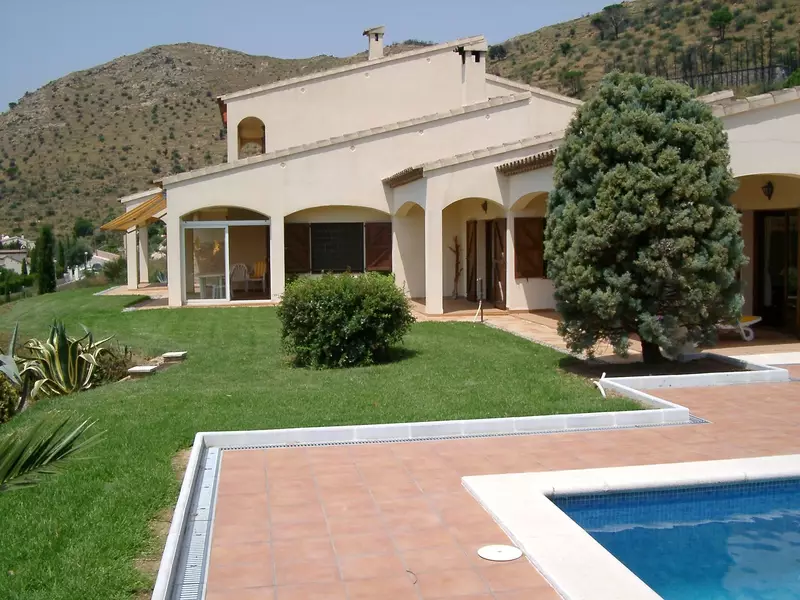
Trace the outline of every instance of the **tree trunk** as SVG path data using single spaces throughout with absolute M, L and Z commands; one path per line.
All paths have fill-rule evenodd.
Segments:
M 643 362 L 646 364 L 657 364 L 665 361 L 658 345 L 654 343 L 641 340 Z

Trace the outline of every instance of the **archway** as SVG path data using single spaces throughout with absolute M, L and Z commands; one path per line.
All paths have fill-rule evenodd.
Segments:
M 392 272 L 392 223 L 390 215 L 384 211 L 362 206 L 323 205 L 297 211 L 284 217 L 285 272 L 288 278 L 326 272 Z
M 442 290 L 451 300 L 465 299 L 472 302 L 485 299 L 501 308 L 505 308 L 507 298 L 506 283 L 507 279 L 506 214 L 502 203 L 490 198 L 461 198 L 445 206 L 442 212 Z
M 264 124 L 258 117 L 246 117 L 240 121 L 237 127 L 238 153 L 238 158 L 240 159 L 260 154 L 266 153 L 266 133 Z
M 270 300 L 270 219 L 265 215 L 248 209 L 232 206 L 214 206 L 193 211 L 181 217 L 182 253 L 182 284 L 184 288 L 183 296 L 187 302 L 253 301 Z
M 740 276 L 745 303 L 744 313 L 760 316 L 764 325 L 795 334 L 800 333 L 800 306 L 798 302 L 798 268 L 800 261 L 800 175 L 790 174 L 762 173 L 738 177 L 739 187 L 731 198 L 731 203 L 740 211 L 745 253 L 751 260 L 741 271 Z

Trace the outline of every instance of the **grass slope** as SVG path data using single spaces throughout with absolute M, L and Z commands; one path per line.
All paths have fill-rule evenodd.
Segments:
M 602 401 L 595 388 L 585 380 L 557 370 L 562 354 L 497 330 L 466 323 L 424 323 L 415 325 L 397 362 L 368 368 L 332 371 L 310 371 L 289 368 L 280 354 L 278 321 L 272 308 L 223 308 L 120 312 L 130 297 L 93 297 L 91 289 L 57 293 L 0 307 L 0 331 L 7 332 L 18 320 L 22 339 L 43 335 L 51 318 L 61 315 L 73 330 L 82 322 L 99 335 L 116 333 L 118 340 L 151 355 L 174 349 L 189 350 L 189 360 L 147 380 L 119 383 L 66 398 L 43 401 L 1 429 L 7 431 L 30 424 L 53 412 L 96 418 L 108 438 L 90 452 L 93 459 L 74 464 L 63 474 L 34 489 L 0 495 L 0 598 L 35 600 L 124 599 L 146 591 L 151 582 L 134 568 L 135 559 L 157 552 L 147 523 L 176 500 L 178 487 L 171 468 L 171 457 L 190 444 L 196 431 L 265 428 L 507 416 L 636 408 L 631 402 L 617 397 Z

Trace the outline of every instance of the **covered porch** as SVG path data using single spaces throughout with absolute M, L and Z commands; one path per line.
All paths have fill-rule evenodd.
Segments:
M 127 290 L 135 291 L 150 284 L 148 226 L 166 217 L 166 196 L 161 188 L 156 188 L 124 197 L 119 200 L 126 210 L 122 215 L 101 226 L 102 231 L 117 231 L 124 234 L 124 250 L 127 266 Z M 166 285 L 166 280 L 158 283 Z

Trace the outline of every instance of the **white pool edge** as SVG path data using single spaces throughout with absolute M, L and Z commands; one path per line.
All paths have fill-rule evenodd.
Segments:
M 555 496 L 631 491 L 716 484 L 725 484 L 800 477 L 800 454 L 753 458 L 548 472 L 474 476 L 461 478 L 464 487 L 484 508 L 539 571 L 565 600 L 637 600 L 656 599 L 660 597 L 548 499 Z

